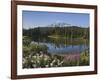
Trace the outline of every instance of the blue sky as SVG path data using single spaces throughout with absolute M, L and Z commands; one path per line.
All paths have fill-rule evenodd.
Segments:
M 65 12 L 67 13 L 59 12 L 51 12 L 37 11 L 23 11 L 22 16 L 22 22 L 23 20 L 22 25 L 23 23 L 23 28 L 30 29 L 28 28 L 33 28 L 37 26 L 44 26 L 52 24 L 58 22 L 62 22 L 67 23 L 72 25 L 76 25 L 84 27 L 89 27 L 89 14 L 81 13 L 69 13 Z

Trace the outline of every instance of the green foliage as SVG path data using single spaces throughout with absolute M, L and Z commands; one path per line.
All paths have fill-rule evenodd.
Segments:
M 80 66 L 89 65 L 89 54 L 88 50 L 85 51 L 80 54 L 80 59 L 78 60 L 68 60 L 64 59 L 64 56 L 58 55 L 54 55 L 56 54 L 52 55 L 48 53 L 47 54 L 47 49 L 48 49 L 46 45 L 42 45 L 36 44 L 32 43 L 34 44 L 31 44 L 27 46 L 23 46 L 23 68 L 38 68 L 42 67 L 40 68 L 47 67 L 60 67 L 64 66 L 62 67 L 71 66 Z
M 78 60 L 68 60 L 64 59 L 64 56 L 58 55 L 52 55 L 47 52 L 48 47 L 46 45 L 42 45 L 34 43 L 31 43 L 31 38 L 27 36 L 23 36 L 23 68 L 36 68 L 51 67 L 57 67 L 72 66 L 78 66 L 89 65 L 89 54 L 88 50 L 85 51 L 80 54 L 80 59 Z M 62 30 L 60 30 L 56 32 L 56 34 L 59 34 L 61 38 L 63 35 L 65 35 L 64 37 L 67 36 L 71 35 L 70 34 L 70 31 L 69 33 L 66 29 L 67 33 L 66 31 L 66 35 L 64 34 L 62 35 L 63 34 L 59 32 Z M 83 33 L 82 32 L 79 34 L 80 33 L 75 33 L 79 36 L 75 36 L 74 34 L 74 37 L 77 37 L 82 36 Z M 47 33 L 49 34 L 41 33 L 47 35 L 53 34 L 51 33 Z M 78 31 L 80 32 L 82 30 Z M 57 41 L 59 41 L 58 38 Z M 55 34 L 55 32 L 53 33 L 54 34 Z
M 80 54 L 80 65 L 89 65 L 89 52 L 87 51 L 83 52 Z
M 27 46 L 23 46 L 23 57 L 28 56 L 29 56 L 30 52 L 31 54 L 30 47 Z
M 28 46 L 31 42 L 31 38 L 27 36 L 23 36 L 23 44 L 24 46 Z
M 65 27 L 60 27 L 56 26 L 58 27 L 54 27 L 50 26 L 52 27 L 38 27 L 33 29 L 29 29 L 27 30 L 23 29 L 23 35 L 25 36 L 29 36 L 33 38 L 39 37 L 43 36 L 41 37 L 45 36 L 46 37 L 53 35 L 55 35 L 58 36 L 56 35 L 60 36 L 58 35 L 68 38 L 84 38 L 88 39 L 89 37 L 89 28 L 84 28 L 76 26 L 71 26 L 67 27 L 69 26 Z
M 40 45 L 36 44 L 32 44 L 30 45 L 31 51 L 37 52 L 37 53 L 41 51 L 46 52 L 48 48 L 47 47 L 46 45 Z
M 44 58 L 43 58 L 43 55 L 41 55 L 41 52 L 42 52 L 42 54 L 45 54 L 48 48 L 45 45 L 38 45 L 38 44 L 30 44 L 31 45 L 25 46 L 25 45 L 23 46 L 23 68 L 27 67 L 27 68 L 31 68 L 31 67 L 40 67 L 40 64 L 42 68 L 47 63 L 47 61 L 44 62 Z M 41 55 L 41 57 L 38 56 Z M 45 63 L 45 64 L 44 64 Z
M 74 61 L 64 61 L 63 66 L 77 66 L 77 61 L 76 60 Z

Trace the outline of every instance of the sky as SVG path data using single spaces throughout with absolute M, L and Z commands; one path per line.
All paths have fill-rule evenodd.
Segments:
M 85 13 L 70 13 L 64 12 L 66 13 L 62 12 L 52 12 L 38 11 L 23 11 L 22 14 L 22 20 L 23 28 L 27 29 L 32 28 L 39 26 L 41 27 L 49 25 L 55 23 L 59 22 L 64 23 L 70 24 L 74 26 L 89 27 L 89 14 Z

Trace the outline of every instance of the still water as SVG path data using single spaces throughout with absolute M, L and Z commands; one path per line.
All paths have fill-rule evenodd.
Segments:
M 80 39 L 70 39 L 56 38 L 40 38 L 36 39 L 37 38 L 33 39 L 32 43 L 38 44 L 41 45 L 46 45 L 48 47 L 48 51 L 47 49 L 48 53 L 53 54 L 62 54 L 75 53 L 81 53 L 81 52 L 86 50 L 89 49 L 89 44 L 88 40 Z

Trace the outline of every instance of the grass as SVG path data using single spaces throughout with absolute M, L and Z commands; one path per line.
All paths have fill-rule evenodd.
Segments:
M 65 39 L 68 38 L 68 37 L 60 35 L 51 35 L 47 37 L 52 38 L 61 38 Z

